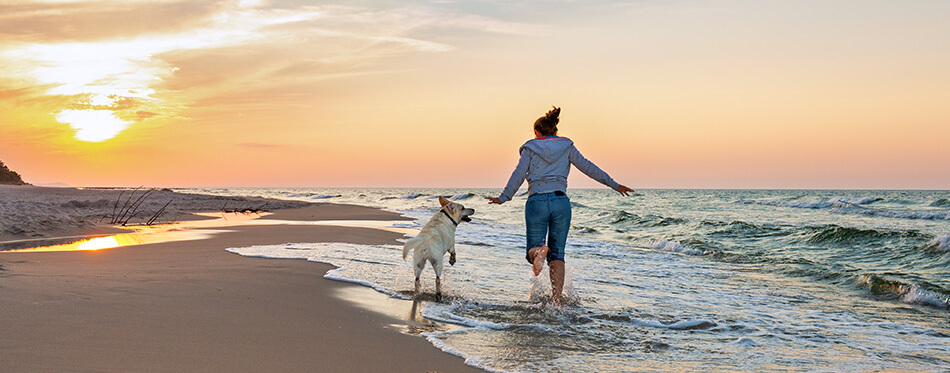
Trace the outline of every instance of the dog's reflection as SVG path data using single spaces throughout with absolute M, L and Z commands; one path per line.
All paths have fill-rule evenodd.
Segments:
M 424 332 L 443 331 L 448 330 L 447 326 L 436 323 L 429 320 L 424 317 L 420 313 L 426 301 L 421 299 L 414 299 L 408 315 L 407 316 L 407 332 L 411 334 L 420 334 Z

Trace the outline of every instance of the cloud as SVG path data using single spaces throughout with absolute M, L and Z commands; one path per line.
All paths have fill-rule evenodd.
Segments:
M 449 29 L 527 35 L 543 32 L 541 27 L 430 7 L 383 9 L 339 5 L 269 6 L 269 2 L 253 0 L 227 1 L 113 1 L 48 1 L 0 2 L 0 33 L 7 40 L 0 43 L 0 81 L 12 83 L 2 96 L 39 91 L 64 103 L 52 116 L 77 131 L 75 138 L 82 141 L 106 141 L 136 122 L 161 117 L 176 117 L 195 102 L 214 102 L 213 96 L 229 94 L 235 90 L 263 91 L 265 87 L 337 77 L 371 74 L 384 70 L 366 63 L 405 53 L 438 53 L 452 51 L 457 47 L 438 40 L 438 30 Z

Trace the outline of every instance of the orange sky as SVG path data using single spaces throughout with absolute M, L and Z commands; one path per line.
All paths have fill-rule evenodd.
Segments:
M 621 182 L 635 188 L 950 188 L 950 23 L 950 1 L 831 1 L 465 1 L 278 1 L 74 0 L 0 1 L 0 159 L 33 184 L 183 186 L 250 186 L 503 187 L 517 160 L 517 147 L 531 136 L 531 123 L 552 105 L 562 106 L 561 134 L 575 140 L 579 150 Z M 573 188 L 598 186 L 575 171 L 570 181 Z

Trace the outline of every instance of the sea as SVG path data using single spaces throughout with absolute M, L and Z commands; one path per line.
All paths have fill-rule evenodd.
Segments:
M 421 332 L 437 349 L 464 357 L 469 365 L 497 372 L 715 371 L 950 371 L 950 191 L 812 190 L 640 190 L 627 198 L 607 189 L 569 189 L 573 218 L 566 251 L 567 276 L 565 305 L 552 305 L 547 269 L 535 278 L 524 258 L 524 191 L 504 205 L 489 205 L 484 197 L 499 195 L 499 189 L 291 188 L 199 188 L 179 192 L 262 197 L 371 206 L 394 211 L 413 220 L 392 223 L 390 227 L 416 233 L 440 207 L 436 197 L 443 196 L 476 210 L 472 222 L 459 225 L 456 238 L 457 264 L 446 267 L 443 282 L 445 299 L 434 301 L 434 275 L 428 267 L 423 274 L 423 295 L 413 295 L 413 269 L 401 256 L 402 245 L 289 242 L 285 244 L 227 249 L 241 255 L 275 258 L 304 258 L 337 266 L 325 277 L 365 285 L 396 299 L 428 298 L 419 312 L 426 320 L 453 327 Z

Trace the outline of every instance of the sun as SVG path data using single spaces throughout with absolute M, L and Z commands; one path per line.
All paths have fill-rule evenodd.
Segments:
M 129 126 L 132 122 L 120 119 L 116 115 L 115 111 L 85 109 L 87 110 L 64 110 L 55 115 L 57 121 L 65 124 L 69 124 L 76 132 L 75 138 L 80 141 L 95 142 L 99 142 L 107 140 L 114 137 Z

